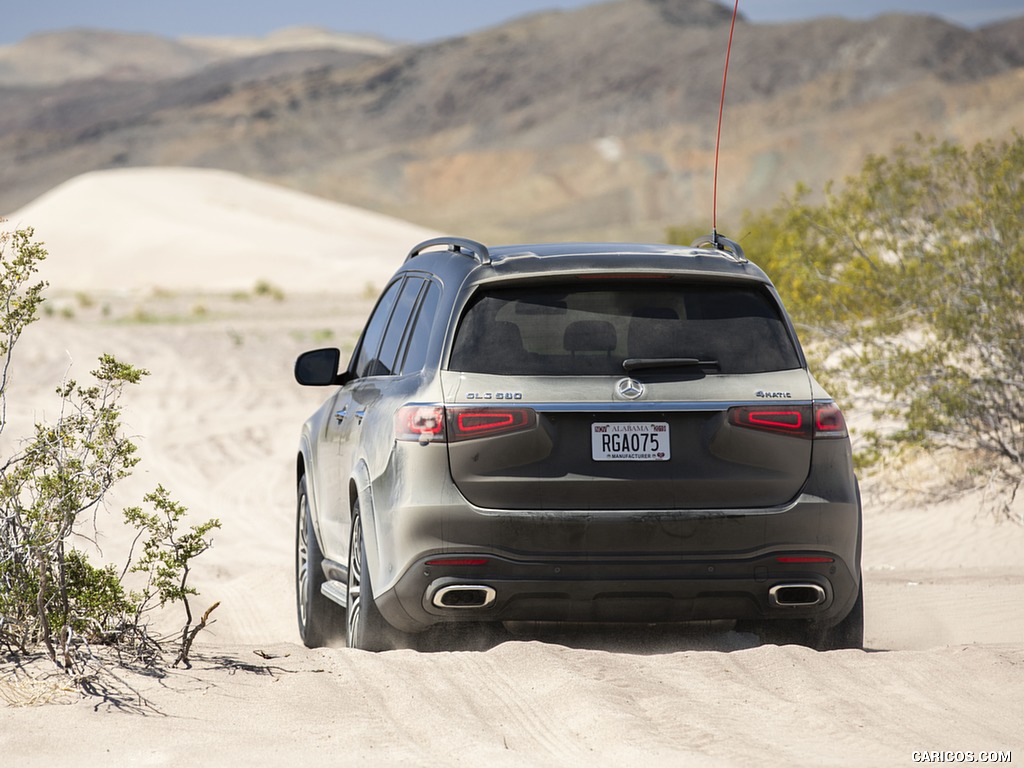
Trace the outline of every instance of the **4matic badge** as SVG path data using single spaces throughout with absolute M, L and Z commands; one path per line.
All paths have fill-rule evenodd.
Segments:
M 792 393 L 788 391 L 772 391 L 758 390 L 754 393 L 755 397 L 765 399 L 792 399 Z

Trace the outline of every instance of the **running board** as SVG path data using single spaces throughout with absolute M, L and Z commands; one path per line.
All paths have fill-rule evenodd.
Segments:
M 329 580 L 321 584 L 321 593 L 326 597 L 343 608 L 347 608 L 347 599 L 348 595 L 347 588 L 347 584 L 339 581 Z

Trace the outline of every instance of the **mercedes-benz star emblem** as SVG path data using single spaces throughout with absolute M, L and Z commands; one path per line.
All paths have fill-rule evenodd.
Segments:
M 631 378 L 625 378 L 616 383 L 616 393 L 621 397 L 626 399 L 633 400 L 640 398 L 644 393 L 645 389 L 643 384 Z

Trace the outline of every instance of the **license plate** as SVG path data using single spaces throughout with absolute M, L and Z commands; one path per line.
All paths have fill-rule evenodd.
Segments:
M 669 424 L 664 422 L 617 422 L 613 423 L 592 423 L 592 458 L 596 461 L 665 461 L 670 459 Z

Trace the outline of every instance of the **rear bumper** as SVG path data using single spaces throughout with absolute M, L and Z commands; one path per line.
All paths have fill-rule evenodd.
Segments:
M 860 506 L 803 497 L 784 509 L 732 512 L 564 513 L 501 514 L 492 510 L 449 510 L 443 536 L 418 552 L 376 598 L 383 617 L 403 631 L 417 631 L 438 623 L 456 621 L 610 621 L 646 622 L 788 618 L 814 619 L 830 625 L 843 619 L 854 603 L 860 584 Z M 778 585 L 800 585 L 821 598 L 812 604 L 784 605 L 771 596 Z M 487 599 L 449 607 L 436 598 L 439 592 L 462 586 L 487 590 Z M 482 564 L 430 564 L 453 556 Z M 500 546 L 480 546 L 479 542 L 501 542 Z

